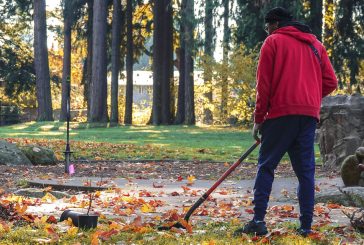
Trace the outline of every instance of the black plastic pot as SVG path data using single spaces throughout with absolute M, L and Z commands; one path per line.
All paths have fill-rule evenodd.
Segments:
M 69 210 L 66 210 L 61 214 L 60 221 L 61 222 L 68 219 L 69 218 L 71 218 L 73 225 L 82 229 L 89 229 L 96 228 L 97 226 L 98 220 L 98 216 L 94 215 L 89 215 L 78 212 L 73 211 Z
M 78 227 L 82 229 L 92 229 L 97 227 L 98 220 L 98 216 L 94 215 L 81 215 L 79 216 L 78 217 Z

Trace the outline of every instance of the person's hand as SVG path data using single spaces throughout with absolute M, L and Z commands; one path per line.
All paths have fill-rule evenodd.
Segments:
M 261 141 L 259 136 L 262 124 L 260 123 L 254 123 L 253 129 L 252 132 L 253 138 L 257 141 Z

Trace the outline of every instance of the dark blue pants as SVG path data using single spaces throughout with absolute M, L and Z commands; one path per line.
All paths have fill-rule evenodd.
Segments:
M 258 161 L 258 169 L 254 189 L 254 219 L 258 221 L 263 221 L 265 216 L 274 177 L 274 172 L 278 164 L 286 152 L 288 152 L 293 169 L 298 179 L 299 183 L 297 192 L 300 208 L 300 216 L 301 228 L 310 230 L 312 222 L 314 205 L 314 181 L 315 169 L 314 146 L 314 138 L 317 120 L 313 117 L 297 115 L 292 116 L 285 116 L 274 119 L 267 120 L 263 123 L 261 131 L 261 144 Z

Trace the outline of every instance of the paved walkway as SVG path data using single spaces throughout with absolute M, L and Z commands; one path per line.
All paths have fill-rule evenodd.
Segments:
M 47 187 L 51 186 L 55 189 L 71 189 L 75 190 L 94 189 L 100 188 L 105 190 L 100 198 L 102 200 L 95 204 L 93 211 L 104 214 L 109 217 L 119 217 L 124 215 L 115 213 L 115 206 L 102 205 L 102 202 L 110 202 L 114 197 L 127 196 L 141 198 L 147 202 L 152 200 L 164 203 L 163 205 L 159 205 L 153 213 L 144 212 L 139 209 L 135 209 L 132 214 L 125 214 L 124 220 L 130 220 L 140 215 L 146 220 L 151 219 L 156 216 L 161 216 L 170 209 L 177 209 L 181 213 L 193 204 L 207 189 L 213 185 L 214 181 L 204 180 L 197 180 L 191 185 L 187 186 L 188 182 L 186 179 L 181 181 L 162 179 L 110 179 L 72 177 L 68 179 L 61 177 L 57 179 L 34 179 L 30 181 L 30 185 Z M 215 220 L 238 218 L 244 220 L 250 220 L 252 215 L 251 211 L 253 207 L 251 203 L 254 180 L 243 180 L 239 181 L 225 180 L 211 195 L 214 200 L 206 201 L 204 205 L 205 212 L 210 214 L 205 215 L 201 212 L 193 216 L 192 220 L 217 219 Z M 294 207 L 293 213 L 298 214 L 298 207 L 296 195 L 297 182 L 296 178 L 275 178 L 269 205 L 281 207 L 287 205 Z M 27 211 L 42 214 L 53 214 L 58 218 L 64 209 L 71 209 L 85 212 L 85 208 L 81 209 L 79 204 L 72 204 L 68 201 L 64 199 L 59 199 L 52 203 L 29 207 Z M 333 190 L 342 185 L 342 181 L 338 178 L 318 178 L 316 181 L 316 192 Z M 348 224 L 350 220 L 338 209 L 333 209 L 329 211 L 331 223 L 344 224 Z M 81 192 L 75 197 L 79 200 L 88 198 Z M 277 219 L 280 221 L 293 218 L 297 220 L 297 217 L 285 217 L 285 219 Z M 315 219 L 317 221 L 322 218 L 319 214 Z M 226 212 L 221 210 L 230 205 Z M 117 188 L 118 192 L 109 190 Z

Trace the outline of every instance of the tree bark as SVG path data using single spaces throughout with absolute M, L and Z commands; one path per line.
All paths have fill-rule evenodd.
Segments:
M 173 120 L 171 112 L 171 102 L 172 100 L 171 91 L 173 83 L 173 16 L 172 5 L 171 0 L 164 0 L 163 13 L 163 40 L 163 49 L 159 51 L 162 52 L 162 71 L 161 94 L 161 123 L 166 125 L 171 123 Z
M 194 1 L 186 1 L 185 16 L 186 23 L 185 30 L 185 45 L 186 49 L 185 60 L 185 115 L 185 124 L 190 125 L 195 124 L 195 119 L 194 96 L 194 59 L 193 61 L 194 53 L 194 36 L 193 38 L 194 32 Z
M 213 7 L 213 0 L 206 0 L 205 5 L 205 16 L 204 21 L 205 33 L 204 48 L 205 54 L 205 58 L 213 59 Z M 210 66 L 205 64 L 204 79 L 204 86 L 207 91 L 204 95 L 207 105 L 204 106 L 204 117 L 203 122 L 206 124 L 213 124 L 213 116 L 212 111 L 207 107 L 212 104 L 212 95 L 213 97 L 212 88 L 212 79 Z
M 160 0 L 155 0 L 153 7 L 153 21 L 154 25 L 153 40 L 153 95 L 152 118 L 152 125 L 159 125 L 161 122 L 161 110 L 162 106 L 161 91 L 162 73 L 163 69 L 162 64 L 162 57 L 163 59 L 162 53 L 163 47 L 163 10 L 164 1 Z
M 46 9 L 45 0 L 34 0 L 34 59 L 36 75 L 36 94 L 38 106 L 37 109 L 37 121 L 53 121 L 53 115 L 51 94 L 50 83 L 50 77 L 48 56 L 47 39 Z
M 88 15 L 87 28 L 87 48 L 86 69 L 86 75 L 84 87 L 84 95 L 87 106 L 87 116 L 89 122 L 90 120 L 90 111 L 91 103 L 90 101 L 92 77 L 92 57 L 93 35 L 93 4 L 94 0 L 88 0 L 87 3 L 87 11 Z
M 321 41 L 322 37 L 322 24 L 323 16 L 322 12 L 323 8 L 323 0 L 310 0 L 310 14 L 309 21 L 308 23 L 316 37 Z
M 92 73 L 91 94 L 90 103 L 91 101 L 90 114 L 90 122 L 108 122 L 107 109 L 107 47 L 106 42 L 107 20 L 107 1 L 103 0 L 95 0 L 93 8 L 93 40 L 92 63 Z
M 224 0 L 223 5 L 224 3 L 224 11 L 223 16 L 224 22 L 223 49 L 223 61 L 225 65 L 229 65 L 228 64 L 229 44 L 230 40 L 229 15 L 229 5 L 230 1 L 228 0 Z M 225 121 L 227 118 L 227 110 L 228 90 L 228 82 L 227 75 L 229 74 L 224 74 L 227 76 L 223 79 L 221 87 L 222 88 L 221 93 L 221 121 Z
M 127 124 L 132 124 L 133 99 L 133 62 L 134 64 L 133 55 L 133 25 L 132 21 L 133 15 L 133 1 L 131 0 L 127 0 L 126 18 L 127 28 L 127 51 L 126 62 L 127 82 L 126 87 L 125 116 L 124 123 Z
M 112 52 L 111 57 L 112 67 L 111 90 L 111 113 L 110 122 L 117 124 L 119 120 L 118 99 L 118 87 L 120 63 L 120 55 L 121 33 L 121 18 L 122 8 L 120 0 L 113 0 L 113 8 L 112 31 Z
M 63 122 L 67 120 L 67 100 L 70 99 L 70 94 L 71 72 L 71 40 L 72 22 L 73 16 L 71 6 L 72 2 L 70 0 L 66 0 L 64 4 L 64 11 L 63 15 L 64 19 L 64 43 L 63 60 L 62 83 L 62 93 L 61 106 L 60 121 Z
M 175 124 L 180 124 L 184 123 L 185 117 L 185 34 L 184 36 L 185 30 L 185 22 L 184 13 L 186 4 L 186 0 L 182 0 L 181 5 L 181 15 L 182 17 L 180 23 L 180 36 L 179 38 L 180 42 L 180 46 L 178 51 L 178 56 L 177 61 L 179 73 L 178 98 L 177 101 L 177 111 L 176 115 Z

